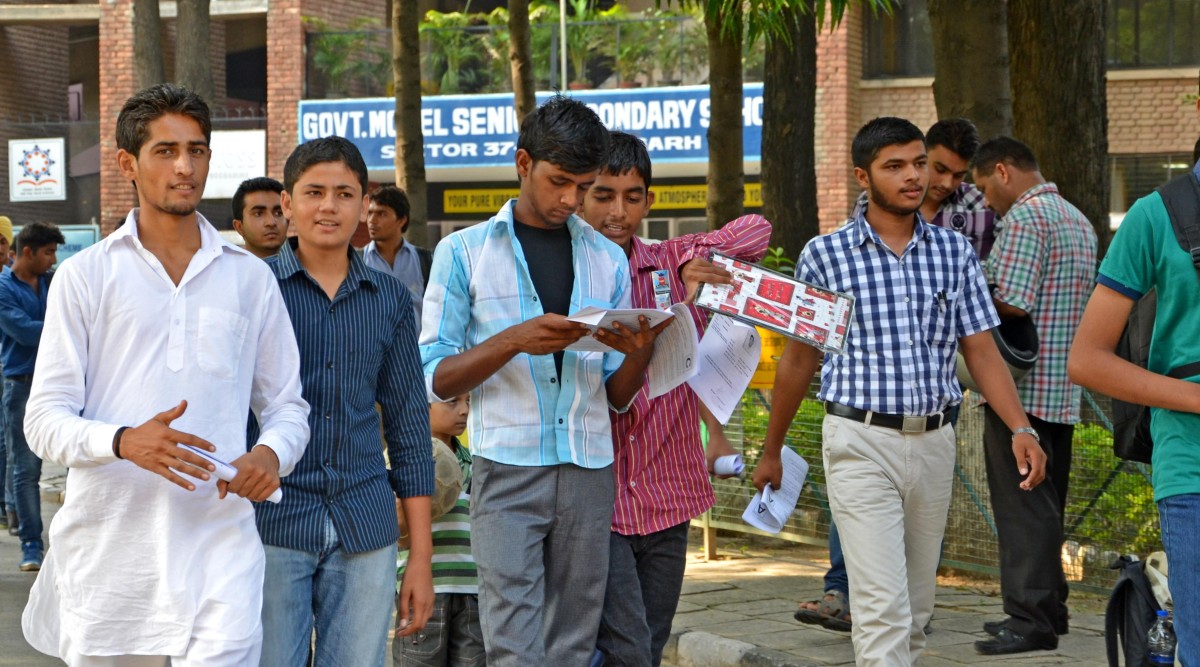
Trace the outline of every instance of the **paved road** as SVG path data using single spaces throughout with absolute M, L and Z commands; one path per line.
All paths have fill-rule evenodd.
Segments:
M 7 531 L 0 531 L 0 667 L 28 667 L 61 666 L 62 662 L 35 651 L 25 642 L 21 629 L 21 614 L 28 596 L 28 592 L 35 579 L 35 573 L 19 572 L 20 544 L 18 538 L 8 535 Z M 57 502 L 49 502 L 50 498 L 44 498 L 42 510 L 47 532 L 50 519 L 60 506 Z M 44 478 L 53 471 L 45 470 Z

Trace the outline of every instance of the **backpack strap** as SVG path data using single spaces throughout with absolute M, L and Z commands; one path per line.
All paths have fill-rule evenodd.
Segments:
M 1176 237 L 1180 245 L 1190 256 L 1200 277 L 1200 185 L 1194 172 L 1189 171 L 1187 174 L 1173 179 L 1158 189 L 1169 214 Z
M 428 287 L 431 266 L 432 264 L 432 252 L 425 248 L 418 246 L 414 246 L 417 252 L 421 271 L 425 287 Z

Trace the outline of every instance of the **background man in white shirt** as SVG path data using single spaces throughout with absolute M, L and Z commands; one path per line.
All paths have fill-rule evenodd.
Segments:
M 260 620 L 264 559 L 250 500 L 265 501 L 303 453 L 308 438 L 307 405 L 300 396 L 298 349 L 276 281 L 264 262 L 226 242 L 196 210 L 209 172 L 209 107 L 196 94 L 169 83 L 144 89 L 127 101 L 117 121 L 118 164 L 136 189 L 140 203 L 117 232 L 63 263 L 53 282 L 25 421 L 30 448 L 40 457 L 69 467 L 66 501 L 50 526 L 50 547 L 22 618 L 25 637 L 33 647 L 75 666 L 116 665 L 257 665 L 262 639 Z M 179 444 L 191 445 L 231 464 L 239 471 L 230 482 L 216 481 L 212 464 Z M 250 408 L 263 426 L 256 444 L 247 452 L 244 418 Z
M 406 286 L 411 294 L 418 330 L 422 320 L 422 303 L 432 261 L 432 252 L 408 242 L 404 236 L 409 226 L 410 203 L 404 191 L 392 185 L 384 185 L 369 195 L 367 225 L 371 242 L 364 247 L 363 256 L 367 266 L 393 276 Z

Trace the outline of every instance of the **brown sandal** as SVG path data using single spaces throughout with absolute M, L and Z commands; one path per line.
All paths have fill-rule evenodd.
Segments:
M 826 592 L 821 600 L 814 600 L 802 603 L 794 614 L 794 618 L 801 623 L 819 625 L 828 629 L 843 632 L 849 632 L 852 628 L 851 614 L 846 595 L 840 591 L 832 590 Z

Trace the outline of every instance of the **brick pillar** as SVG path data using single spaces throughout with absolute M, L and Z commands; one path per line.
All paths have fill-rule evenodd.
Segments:
M 126 217 L 130 209 L 137 206 L 137 197 L 132 185 L 121 175 L 117 165 L 117 149 L 115 137 L 116 122 L 123 104 L 137 90 L 133 58 L 133 0 L 100 0 L 101 11 L 99 23 L 99 50 L 102 55 L 99 62 L 100 164 L 100 217 L 101 233 L 106 236 Z
M 861 106 L 859 88 L 863 64 L 862 33 L 862 11 L 855 7 L 848 10 L 843 21 L 836 31 L 822 30 L 818 36 L 817 59 L 817 102 L 815 147 L 820 225 L 823 233 L 839 227 L 848 216 L 859 189 L 853 178 L 850 151 L 852 140 L 860 125 Z
M 304 31 L 301 19 L 301 0 L 272 0 L 269 4 L 267 21 L 267 174 L 282 181 L 284 163 L 296 144 L 298 135 L 298 104 L 304 88 Z

